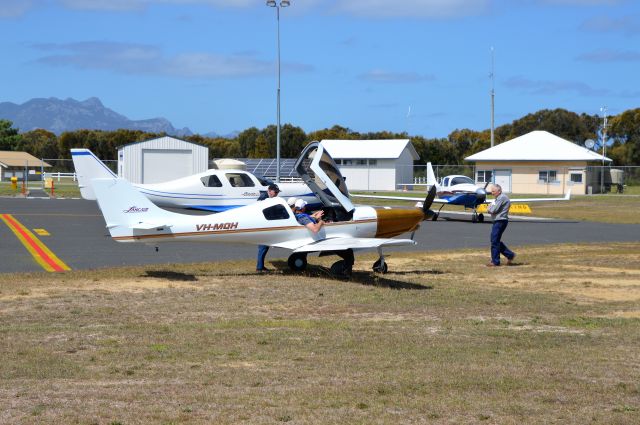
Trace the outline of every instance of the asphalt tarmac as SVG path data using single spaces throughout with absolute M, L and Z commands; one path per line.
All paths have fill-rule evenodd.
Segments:
M 255 246 L 235 244 L 193 243 L 170 242 L 161 244 L 157 252 L 154 246 L 135 243 L 119 243 L 112 240 L 106 230 L 104 220 L 95 202 L 78 199 L 44 199 L 0 197 L 0 215 L 8 214 L 28 229 L 61 261 L 72 269 L 92 269 L 119 266 L 170 263 L 186 263 L 255 258 L 257 250 Z M 627 242 L 640 240 L 640 225 L 599 223 L 559 220 L 523 220 L 513 218 L 502 240 L 516 250 L 518 246 L 525 245 L 586 242 Z M 384 252 L 448 250 L 462 248 L 486 248 L 488 260 L 490 222 L 472 224 L 469 216 L 458 214 L 447 214 L 444 209 L 438 222 L 425 221 L 415 235 L 417 246 L 389 249 Z M 44 271 L 42 267 L 5 222 L 0 221 L 0 273 Z M 267 259 L 287 258 L 290 251 L 274 248 L 269 251 Z M 49 235 L 40 236 L 32 229 L 44 229 Z

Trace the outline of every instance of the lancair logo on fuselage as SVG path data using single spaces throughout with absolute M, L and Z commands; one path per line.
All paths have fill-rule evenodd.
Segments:
M 148 208 L 144 207 L 145 208 L 141 208 L 134 206 L 133 206 L 126 210 L 123 210 L 124 213 L 138 213 L 147 212 L 148 210 Z

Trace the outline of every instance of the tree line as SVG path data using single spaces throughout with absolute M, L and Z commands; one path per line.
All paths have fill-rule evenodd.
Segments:
M 490 130 L 477 131 L 468 129 L 456 129 L 445 138 L 429 138 L 385 131 L 361 133 L 339 125 L 307 133 L 299 127 L 285 123 L 281 129 L 281 158 L 296 158 L 304 146 L 311 141 L 326 139 L 390 139 L 403 138 L 410 139 L 420 157 L 416 164 L 424 164 L 428 161 L 443 165 L 455 165 L 464 163 L 464 158 L 490 147 Z M 102 160 L 115 160 L 119 146 L 160 137 L 167 134 L 123 129 L 113 131 L 91 130 L 68 131 L 58 135 L 43 129 L 38 129 L 21 133 L 13 125 L 11 121 L 0 119 L 0 150 L 25 151 L 40 159 L 70 159 L 70 148 L 89 148 Z M 596 140 L 596 147 L 601 149 L 602 119 L 596 115 L 578 114 L 562 109 L 541 110 L 496 128 L 494 134 L 496 145 L 535 130 L 544 130 L 580 145 L 588 139 Z M 251 127 L 230 138 L 191 135 L 181 139 L 209 147 L 209 158 L 272 158 L 276 156 L 276 125 L 270 125 L 262 129 Z M 611 117 L 606 130 L 607 140 L 607 156 L 613 159 L 616 166 L 640 165 L 640 107 Z

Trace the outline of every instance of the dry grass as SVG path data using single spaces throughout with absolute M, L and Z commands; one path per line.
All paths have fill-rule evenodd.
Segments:
M 359 257 L 353 278 L 348 282 L 329 278 L 317 257 L 304 277 L 287 272 L 285 262 L 274 262 L 279 271 L 264 276 L 246 272 L 254 265 L 248 261 L 194 265 L 172 265 L 49 274 L 0 275 L 0 423 L 160 424 L 311 423 L 395 424 L 400 423 L 572 423 L 636 424 L 640 419 L 640 243 L 627 244 L 520 247 L 517 266 L 487 269 L 488 252 L 471 250 L 430 254 L 396 254 L 389 257 L 390 273 L 382 276 L 369 273 L 372 257 Z

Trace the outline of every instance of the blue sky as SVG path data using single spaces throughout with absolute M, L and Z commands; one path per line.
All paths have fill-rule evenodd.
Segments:
M 601 106 L 607 106 L 610 115 L 640 106 L 640 1 L 630 0 L 291 0 L 291 7 L 281 9 L 281 122 L 299 126 L 308 132 L 338 124 L 361 132 L 387 130 L 431 137 L 444 137 L 457 128 L 490 129 L 491 47 L 495 53 L 496 127 L 544 108 L 564 108 L 578 113 L 599 114 Z M 253 126 L 261 128 L 276 122 L 276 11 L 261 0 L 0 0 L 0 46 L 4 55 L 0 71 L 0 101 L 22 103 L 36 96 L 83 99 L 96 96 L 108 107 L 133 119 L 167 117 L 176 128 L 189 127 L 193 132 L 226 134 Z

